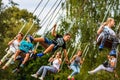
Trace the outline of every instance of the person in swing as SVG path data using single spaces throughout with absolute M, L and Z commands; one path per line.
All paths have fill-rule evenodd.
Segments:
M 99 40 L 102 39 L 100 45 L 99 46 L 99 50 L 102 50 L 104 47 L 104 45 L 107 39 L 112 40 L 112 48 L 110 52 L 110 55 L 112 53 L 116 54 L 116 49 L 119 42 L 116 34 L 112 29 L 114 27 L 115 23 L 114 19 L 113 18 L 109 18 L 106 20 L 107 21 L 103 23 L 98 30 L 97 33 L 99 35 L 97 39 L 97 42 L 101 41 Z
M 6 55 L 0 60 L 0 65 L 1 65 L 9 58 L 10 58 L 2 68 L 3 69 L 4 69 L 10 65 L 11 63 L 12 62 L 13 62 L 14 55 L 16 51 L 17 51 L 20 43 L 23 38 L 23 34 L 22 33 L 18 33 L 18 35 L 12 40 L 8 43 L 9 47 L 9 50 L 8 50 Z
M 55 31 L 56 29 L 56 24 L 53 26 L 52 35 L 53 36 L 56 38 L 52 40 L 47 39 L 49 38 L 44 37 L 34 38 L 31 36 L 30 37 L 31 40 L 35 42 L 40 42 L 40 43 L 45 49 L 45 51 L 37 54 L 37 56 L 41 57 L 49 52 L 54 52 L 60 47 L 64 48 L 63 49 L 66 62 L 68 62 L 68 60 L 66 48 L 66 42 L 70 40 L 70 36 L 71 37 L 69 33 L 67 33 L 63 36 L 58 34 L 57 35 Z
M 20 66 L 20 67 L 24 67 L 24 64 L 29 60 L 30 54 L 31 53 L 33 52 L 34 54 L 34 48 L 32 42 L 29 38 L 29 34 L 26 38 L 26 40 L 22 40 L 20 43 L 19 49 L 17 50 L 14 56 L 14 61 L 16 61 L 17 56 L 20 55 L 25 56 Z
M 93 70 L 87 72 L 90 74 L 94 74 L 101 70 L 104 70 L 110 72 L 114 72 L 115 73 L 115 77 L 119 78 L 118 77 L 118 76 L 115 69 L 116 67 L 117 61 L 116 54 L 109 54 L 107 57 L 107 61 L 104 62 L 104 63 L 100 65 L 96 68 Z
M 44 79 L 47 72 L 49 71 L 53 73 L 55 73 L 59 72 L 59 69 L 62 62 L 61 57 L 61 53 L 59 52 L 57 52 L 54 58 L 53 55 L 48 61 L 53 63 L 52 66 L 41 66 L 38 71 L 34 74 L 30 75 L 35 78 L 40 78 L 38 79 L 43 80 Z M 41 74 L 42 74 L 41 77 L 37 77 Z
M 74 70 L 73 71 L 68 77 L 68 80 L 72 80 L 70 79 L 74 80 L 74 76 L 79 73 L 80 73 L 80 65 L 83 63 L 84 59 L 83 57 L 83 59 L 81 58 L 82 54 L 82 51 L 80 50 L 79 49 L 75 55 L 74 55 L 70 61 L 71 65 L 70 63 L 70 69 Z

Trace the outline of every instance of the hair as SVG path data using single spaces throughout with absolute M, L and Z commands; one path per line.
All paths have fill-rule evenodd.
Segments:
M 116 59 L 116 54 L 110 54 L 110 56 L 114 56 Z
M 107 25 L 113 20 L 115 20 L 113 18 L 109 18 L 106 20 L 107 21 L 103 23 L 103 25 Z
M 71 34 L 70 33 L 66 33 L 65 36 L 71 36 Z
M 56 54 L 59 53 L 60 58 L 59 56 L 60 59 L 61 57 L 61 52 L 60 51 L 58 52 L 55 54 L 58 55 Z
M 19 33 L 21 36 L 22 38 L 24 36 L 23 33 Z
M 81 55 L 82 57 L 82 51 L 80 50 L 78 50 L 77 53 L 80 51 L 81 53 L 80 57 Z

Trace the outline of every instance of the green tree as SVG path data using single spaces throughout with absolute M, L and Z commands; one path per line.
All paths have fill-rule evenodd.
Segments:
M 26 25 L 24 29 L 22 31 L 23 34 L 27 34 L 26 33 L 30 27 L 33 23 L 34 22 L 33 28 L 32 28 L 28 34 L 32 34 L 37 31 L 37 30 L 39 27 L 38 23 L 35 16 L 33 16 L 33 14 L 24 9 L 20 10 L 19 8 L 15 6 L 8 7 L 4 6 L 1 2 L 0 8 L 1 12 L 0 10 L 0 45 L 3 45 L 1 46 L 0 47 L 0 60 L 3 56 L 4 55 L 7 53 L 4 51 L 6 49 L 7 45 L 8 42 L 14 38 L 25 23 L 24 21 L 26 21 Z M 11 68 L 5 71 L 1 72 L 0 73 L 0 78 L 2 79 L 6 79 L 17 80 L 15 79 L 19 80 L 16 78 L 14 78 L 18 76 L 18 75 L 16 76 L 12 74 L 11 73 Z

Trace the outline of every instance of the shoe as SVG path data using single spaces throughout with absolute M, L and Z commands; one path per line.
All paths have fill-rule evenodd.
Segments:
M 68 76 L 67 80 L 71 80 L 71 76 Z
M 43 77 L 39 77 L 38 79 L 43 80 Z
M 72 76 L 72 80 L 75 80 L 74 76 L 73 78 Z
M 9 64 L 14 64 L 16 62 L 13 61 Z
M 116 55 L 116 50 L 111 50 L 109 54 L 112 56 L 112 55 Z
M 39 77 L 35 74 L 31 74 L 32 77 L 37 78 Z
M 104 46 L 101 44 L 100 44 L 99 48 L 100 52 L 102 50 Z
M 16 68 L 16 69 L 13 70 L 12 73 L 18 72 L 20 70 Z
M 21 64 L 20 67 L 23 68 L 24 66 L 24 64 Z
M 42 57 L 44 54 L 42 51 L 41 53 L 37 53 L 38 58 L 39 57 Z
M 88 74 L 93 74 L 93 72 L 92 71 L 88 71 Z
M 33 43 L 34 38 L 32 36 L 28 36 L 31 43 L 32 41 Z

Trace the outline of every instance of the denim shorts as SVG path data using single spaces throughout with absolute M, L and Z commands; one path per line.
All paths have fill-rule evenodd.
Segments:
M 57 50 L 58 46 L 56 48 L 56 44 L 53 43 L 53 41 L 47 38 L 47 37 L 43 38 L 45 39 L 45 43 L 47 43 L 49 45 L 53 44 L 55 45 L 52 51 L 53 52 Z
M 51 40 L 46 37 L 44 38 L 45 40 L 45 44 L 46 42 L 49 46 L 50 45 L 52 44 L 52 40 Z

